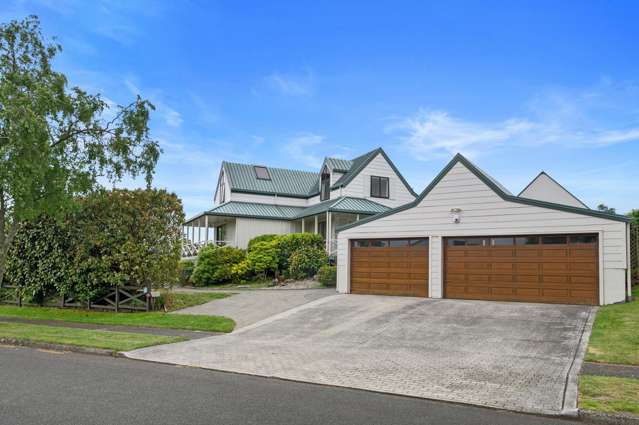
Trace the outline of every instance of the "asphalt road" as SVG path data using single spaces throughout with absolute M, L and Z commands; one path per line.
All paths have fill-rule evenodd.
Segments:
M 323 424 L 436 424 L 441 425 L 486 424 L 496 425 L 577 424 L 581 422 L 534 416 L 468 406 L 308 384 L 123 359 L 80 354 L 47 352 L 26 348 L 0 346 L 0 424 L 154 424 Z

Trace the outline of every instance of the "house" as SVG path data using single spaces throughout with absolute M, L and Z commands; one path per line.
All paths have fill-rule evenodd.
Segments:
M 263 234 L 281 234 L 308 232 L 321 234 L 325 239 L 327 252 L 334 255 L 336 247 L 336 228 L 413 201 L 417 196 L 382 148 L 378 148 L 351 160 L 327 157 L 317 172 L 278 168 L 259 165 L 222 162 L 214 197 L 214 208 L 201 213 L 185 222 L 185 235 L 192 244 L 187 245 L 188 255 L 194 255 L 199 247 L 210 243 L 246 248 L 250 239 Z
M 519 195 L 515 195 L 463 156 L 458 153 L 414 201 L 339 227 L 337 257 L 338 279 L 337 290 L 342 293 L 406 295 L 439 298 L 515 301 L 600 305 L 622 302 L 630 296 L 629 221 L 626 217 L 590 209 L 546 173 L 540 173 Z

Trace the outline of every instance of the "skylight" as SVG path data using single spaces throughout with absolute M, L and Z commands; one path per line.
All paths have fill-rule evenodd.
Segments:
M 257 178 L 263 180 L 271 180 L 271 178 L 267 168 L 262 166 L 254 166 L 255 173 Z

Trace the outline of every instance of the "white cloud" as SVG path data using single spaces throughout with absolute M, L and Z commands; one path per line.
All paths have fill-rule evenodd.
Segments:
M 315 78 L 313 73 L 308 69 L 304 74 L 286 74 L 275 72 L 265 78 L 265 81 L 268 87 L 284 95 L 291 96 L 311 96 L 315 90 Z
M 162 116 L 166 125 L 173 128 L 177 128 L 181 126 L 183 119 L 181 113 L 174 109 L 162 100 L 162 92 L 158 90 L 150 90 L 148 97 L 151 102 L 156 107 L 156 111 Z M 134 95 L 146 96 L 142 94 L 142 90 L 129 78 L 126 78 L 124 83 L 128 90 Z
M 297 162 L 309 167 L 318 168 L 322 165 L 323 158 L 313 152 L 313 147 L 321 146 L 324 140 L 323 136 L 310 133 L 303 133 L 289 139 L 283 150 L 289 156 Z
M 627 142 L 639 141 L 639 90 L 636 85 L 629 83 L 614 83 L 603 79 L 596 87 L 584 91 L 549 90 L 536 96 L 523 107 L 527 113 L 495 122 L 485 122 L 466 120 L 438 110 L 421 110 L 412 116 L 399 118 L 386 128 L 388 133 L 399 135 L 403 147 L 419 159 L 427 160 L 437 156 L 460 152 L 472 156 L 505 146 L 521 145 L 525 146 L 556 145 L 567 147 L 598 147 Z

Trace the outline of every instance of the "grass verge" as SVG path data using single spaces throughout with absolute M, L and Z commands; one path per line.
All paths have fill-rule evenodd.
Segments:
M 168 314 L 161 312 L 122 313 L 91 311 L 87 310 L 40 307 L 21 307 L 10 305 L 0 305 L 0 317 L 13 317 L 34 320 L 54 320 L 78 323 L 86 323 L 102 325 L 132 326 L 165 328 L 214 332 L 231 332 L 235 326 L 235 322 L 229 318 L 221 316 L 190 315 L 184 314 Z
M 186 293 L 164 292 L 161 295 L 166 298 L 168 306 L 167 307 L 168 311 L 173 311 L 182 309 L 193 306 L 204 304 L 214 300 L 225 299 L 235 294 L 232 293 L 210 292 Z
M 580 378 L 579 388 L 580 392 L 579 405 L 580 409 L 594 410 L 606 413 L 627 413 L 639 415 L 639 380 L 628 378 L 582 375 Z
M 154 345 L 172 343 L 186 340 L 186 338 L 132 333 L 57 327 L 17 323 L 0 323 L 0 338 L 10 338 L 25 341 L 51 343 L 112 350 L 117 351 L 127 351 Z
M 601 307 L 597 314 L 590 339 L 586 359 L 588 361 L 620 364 L 639 365 L 639 309 L 639 286 L 632 290 L 635 300 L 629 303 L 610 305 Z

